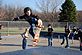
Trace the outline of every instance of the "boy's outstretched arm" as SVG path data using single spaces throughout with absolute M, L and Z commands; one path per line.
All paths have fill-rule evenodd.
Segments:
M 14 18 L 13 17 L 13 21 L 17 21 L 18 20 L 26 18 L 23 16 L 25 15 L 21 16 L 18 17 Z
M 15 21 L 19 20 L 18 16 L 17 18 L 13 18 L 13 21 Z

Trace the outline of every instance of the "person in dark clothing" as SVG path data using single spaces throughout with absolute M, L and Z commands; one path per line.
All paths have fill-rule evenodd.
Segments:
M 14 21 L 22 19 L 26 21 L 30 24 L 29 32 L 33 38 L 33 44 L 34 42 L 35 36 L 35 32 L 34 31 L 38 23 L 38 16 L 32 14 L 32 10 L 28 7 L 27 7 L 25 8 L 24 9 L 24 15 L 23 16 L 19 16 L 19 17 L 13 19 Z M 34 44 L 33 45 L 34 47 Z
M 2 24 L 0 24 L 0 31 L 2 28 Z M 2 40 L 1 35 L 1 31 L 0 34 L 0 40 Z
M 74 38 L 77 33 L 77 29 L 74 25 L 73 27 L 71 35 L 72 33 L 72 44 L 74 39 Z
M 63 40 L 61 44 L 62 46 L 64 43 L 66 38 L 66 44 L 65 48 L 69 48 L 69 44 L 68 41 L 70 33 L 70 26 L 67 26 L 66 24 L 65 29 L 65 40 L 63 37 Z
M 80 51 L 82 51 L 82 29 L 79 28 L 78 31 L 78 36 L 80 39 Z
M 72 32 L 76 32 L 77 30 L 77 29 L 74 25 L 72 31 Z
M 78 37 L 80 37 L 82 43 L 82 36 L 81 38 L 82 34 L 82 29 L 79 29 L 78 32 Z
M 52 42 L 53 34 L 53 29 L 51 25 L 52 24 L 48 24 L 48 35 L 47 33 L 48 39 L 48 46 L 52 46 Z
M 22 19 L 26 21 L 30 24 L 30 27 L 29 32 L 32 36 L 34 39 L 35 33 L 34 35 L 33 29 L 36 25 L 37 21 L 37 16 L 32 14 L 32 10 L 28 7 L 27 7 L 25 8 L 24 9 L 24 15 L 18 17 L 13 19 L 13 21 L 16 21 Z

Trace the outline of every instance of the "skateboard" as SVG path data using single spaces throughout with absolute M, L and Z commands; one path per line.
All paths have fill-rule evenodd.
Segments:
M 22 49 L 26 49 L 27 43 L 27 42 L 26 38 L 23 38 L 22 43 Z

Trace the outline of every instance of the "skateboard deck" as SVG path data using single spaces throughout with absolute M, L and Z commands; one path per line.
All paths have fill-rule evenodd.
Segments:
M 22 48 L 25 49 L 26 49 L 27 42 L 26 38 L 23 38 L 22 43 Z

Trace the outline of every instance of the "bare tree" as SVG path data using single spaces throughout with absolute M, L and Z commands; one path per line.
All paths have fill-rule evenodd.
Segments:
M 0 0 L 0 19 L 3 19 L 1 18 L 2 14 L 2 0 Z
M 17 6 L 18 7 L 14 6 L 5 5 L 5 9 L 4 7 L 5 11 L 4 20 L 10 21 L 11 20 L 15 17 L 20 16 L 22 13 L 22 8 Z
M 0 13 L 0 20 L 7 21 L 9 21 L 18 16 L 22 15 L 23 14 L 22 9 L 22 7 L 20 7 L 12 5 L 12 6 L 6 4 L 3 6 L 1 6 Z
M 57 20 L 57 14 L 56 16 L 57 11 L 57 7 L 61 4 L 63 0 L 36 0 L 36 4 L 38 8 L 39 8 L 44 15 L 44 18 L 47 18 L 48 21 L 52 20 L 50 21 L 55 21 L 56 18 Z

